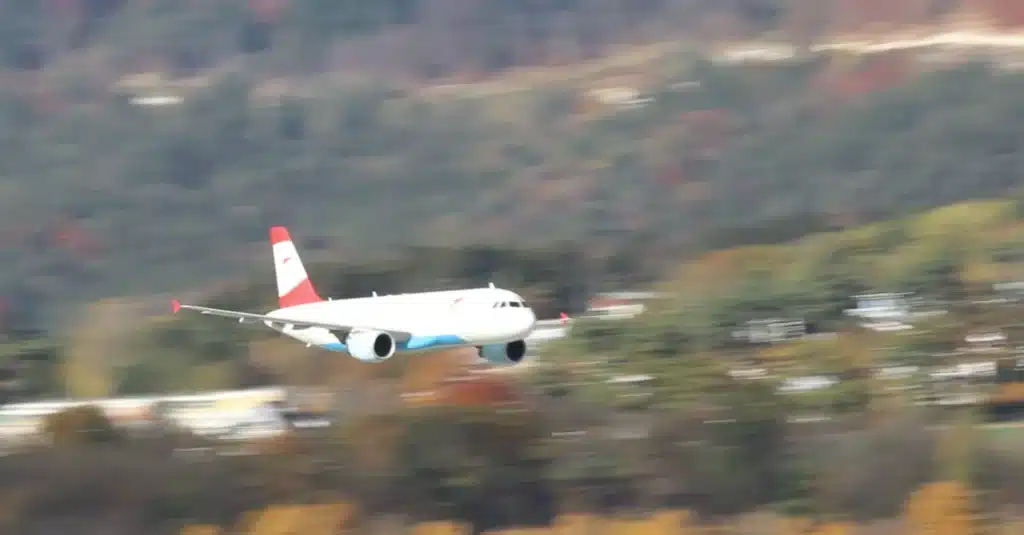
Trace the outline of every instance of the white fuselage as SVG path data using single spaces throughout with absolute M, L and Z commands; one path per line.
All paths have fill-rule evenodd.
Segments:
M 287 324 L 287 320 L 326 322 L 355 326 L 357 330 L 406 332 L 412 337 L 398 342 L 396 350 L 400 352 L 425 350 L 446 347 L 475 346 L 506 343 L 526 338 L 533 330 L 536 320 L 534 313 L 516 293 L 498 288 L 472 289 L 376 296 L 339 300 L 323 301 L 274 310 L 266 315 L 275 318 L 280 318 L 283 322 L 265 321 L 268 326 L 302 342 L 336 351 L 347 351 L 345 340 L 329 329 L 318 327 L 300 327 Z

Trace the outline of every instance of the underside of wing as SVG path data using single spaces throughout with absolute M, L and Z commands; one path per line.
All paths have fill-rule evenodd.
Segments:
M 367 326 L 345 325 L 329 322 L 300 319 L 296 319 L 206 307 L 191 305 L 186 305 L 175 300 L 171 303 L 174 314 L 181 310 L 191 310 L 204 314 L 237 319 L 239 323 L 267 323 L 274 327 L 285 327 L 290 326 L 294 329 L 315 328 L 327 329 L 337 336 L 342 337 L 355 330 L 364 331 L 375 331 L 386 332 L 397 340 L 402 340 L 410 338 L 410 333 Z

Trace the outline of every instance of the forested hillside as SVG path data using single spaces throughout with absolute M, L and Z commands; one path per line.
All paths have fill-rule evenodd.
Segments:
M 584 113 L 574 88 L 553 88 L 512 99 L 429 102 L 378 86 L 359 86 L 316 98 L 272 103 L 248 102 L 248 80 L 234 77 L 174 108 L 139 108 L 114 99 L 52 110 L 21 95 L 5 95 L 4 194 L 0 200 L 0 223 L 6 230 L 4 282 L 10 288 L 23 284 L 39 295 L 74 299 L 168 291 L 247 274 L 248 264 L 267 261 L 265 228 L 274 223 L 291 225 L 308 255 L 328 254 L 357 264 L 411 244 L 445 246 L 484 243 L 521 247 L 548 246 L 560 240 L 583 240 L 591 254 L 603 257 L 627 245 L 651 269 L 683 252 L 737 243 L 789 239 L 810 231 L 863 222 L 881 215 L 1005 192 L 1021 183 L 1024 95 L 1018 89 L 1022 77 L 975 65 L 919 76 L 876 76 L 878 59 L 849 68 L 822 61 L 753 69 L 692 62 L 653 87 L 654 102 L 638 109 Z M 854 91 L 862 78 L 880 87 L 864 95 Z M 694 82 L 685 91 L 671 88 L 679 77 Z M 629 264 L 617 267 L 627 275 L 639 271 Z
M 603 321 L 581 322 L 574 326 L 574 336 L 550 351 L 551 357 L 568 362 L 595 358 L 617 373 L 646 374 L 669 378 L 652 386 L 653 395 L 642 402 L 654 406 L 678 408 L 691 401 L 692 388 L 706 376 L 718 373 L 726 366 L 763 367 L 781 375 L 842 376 L 842 385 L 821 395 L 803 396 L 804 409 L 859 413 L 876 393 L 866 370 L 887 366 L 943 367 L 986 357 L 1012 369 L 1012 350 L 1023 338 L 1020 295 L 1004 283 L 1019 281 L 1024 270 L 1024 203 L 1007 200 L 963 203 L 944 207 L 912 217 L 887 221 L 838 232 L 814 234 L 788 244 L 737 247 L 710 252 L 685 263 L 662 288 L 671 297 L 643 317 L 609 326 Z M 856 296 L 880 292 L 909 293 L 919 315 L 910 330 L 887 332 L 866 327 L 845 312 L 858 306 Z M 809 333 L 831 333 L 826 336 L 780 340 L 773 343 L 748 343 L 740 334 L 756 321 L 801 321 Z M 997 333 L 1007 338 L 1006 346 L 979 356 L 966 349 L 970 334 Z M 980 393 L 1017 404 L 1022 399 L 1018 379 L 1000 395 L 1000 383 L 982 381 L 970 387 Z M 614 388 L 596 382 L 584 388 L 608 403 L 615 399 Z M 553 377 L 554 389 L 561 383 Z
M 372 2 L 317 0 L 226 0 L 215 2 L 189 2 L 182 0 L 52 0 L 36 2 L 7 2 L 0 25 L 2 64 L 16 70 L 48 69 L 77 56 L 90 56 L 92 68 L 102 67 L 98 75 L 160 69 L 186 74 L 226 64 L 245 55 L 255 60 L 245 67 L 265 73 L 287 74 L 354 68 L 418 78 L 487 73 L 513 66 L 566 63 L 599 56 L 618 45 L 664 39 L 708 42 L 761 36 L 769 32 L 797 42 L 859 32 L 935 26 L 966 19 L 1004 28 L 1020 27 L 1024 20 L 1019 4 L 1011 0 L 837 0 L 826 2 L 803 0 L 551 0 L 535 2 L 492 0 L 383 0 Z
M 1023 338 L 1021 290 L 1000 293 L 993 283 L 1018 279 L 1024 262 L 1024 202 L 1018 199 L 964 203 L 843 231 L 812 235 L 785 245 L 742 247 L 711 252 L 681 266 L 664 286 L 674 297 L 632 321 L 577 321 L 569 338 L 544 350 L 544 358 L 519 373 L 459 377 L 466 360 L 451 352 L 426 358 L 398 358 L 374 367 L 307 348 L 257 329 L 231 328 L 193 316 L 165 316 L 113 343 L 96 343 L 112 302 L 89 310 L 89 322 L 66 345 L 56 374 L 43 346 L 33 345 L 22 368 L 34 387 L 79 395 L 215 388 L 268 380 L 330 387 L 336 396 L 330 428 L 297 430 L 274 440 L 249 443 L 260 456 L 187 457 L 181 452 L 215 445 L 159 426 L 150 438 L 115 432 L 97 412 L 79 408 L 47 420 L 55 448 L 36 448 L 0 459 L 0 487 L 21 498 L 4 502 L 2 524 L 9 532 L 55 534 L 71 522 L 107 533 L 180 533 L 278 533 L 283 528 L 330 535 L 344 528 L 361 533 L 466 533 L 449 523 L 420 524 L 444 518 L 495 535 L 526 525 L 556 525 L 529 533 L 563 532 L 567 525 L 609 526 L 621 533 L 708 533 L 752 535 L 764 532 L 918 534 L 940 524 L 951 534 L 1020 532 L 1021 474 L 1019 425 L 979 425 L 993 415 L 981 408 L 918 405 L 920 395 L 977 391 L 988 394 L 986 406 L 1006 404 L 1020 410 L 1020 374 L 1014 349 Z M 507 278 L 521 272 L 523 287 L 543 288 L 544 265 L 570 264 L 569 274 L 582 269 L 574 254 L 519 257 L 478 250 L 461 253 L 423 251 L 393 274 L 374 266 L 342 276 L 339 266 L 317 266 L 325 290 L 351 292 L 418 284 L 507 266 Z M 910 290 L 947 313 L 914 320 L 915 329 L 885 333 L 864 328 L 841 313 L 853 293 L 880 290 Z M 732 336 L 748 319 L 801 317 L 831 334 L 751 344 Z M 927 380 L 925 371 L 982 359 L 999 360 L 998 381 Z M 225 291 L 212 302 L 219 306 L 257 307 L 270 290 L 257 284 Z M 834 388 L 794 392 L 779 388 L 789 377 L 825 373 L 842 379 Z M 981 352 L 965 346 L 965 333 L 994 330 L 1007 334 L 1007 343 Z M 924 369 L 907 379 L 870 371 L 914 364 Z M 749 366 L 769 370 L 754 381 L 733 373 Z M 540 306 L 561 298 L 557 292 L 529 294 Z M 654 380 L 631 384 L 607 378 L 652 375 Z M 572 289 L 572 276 L 553 281 L 556 290 Z M 820 417 L 799 423 L 790 417 L 802 413 Z M 643 522 L 637 516 L 659 510 L 663 512 Z
M 26 0 L 0 2 L 0 390 L 0 401 L 209 390 L 275 383 L 331 391 L 329 428 L 294 429 L 275 440 L 249 443 L 262 456 L 198 456 L 216 443 L 184 434 L 156 407 L 150 436 L 118 432 L 90 407 L 45 419 L 46 444 L 0 458 L 0 532 L 121 534 L 308 533 L 466 533 L 448 520 L 484 530 L 559 523 L 555 530 L 643 532 L 875 534 L 1021 532 L 1017 510 L 1024 499 L 1019 431 L 979 422 L 1021 409 L 1022 294 L 996 285 L 1021 279 L 1024 257 L 1024 78 L 1012 47 L 941 54 L 818 52 L 810 44 L 871 37 L 877 41 L 971 26 L 1004 35 L 1024 28 L 1024 2 L 1009 0 Z M 267 226 L 289 225 L 323 295 L 340 297 L 494 282 L 518 289 L 542 317 L 579 311 L 590 290 L 662 284 L 671 296 L 632 321 L 575 320 L 569 336 L 513 372 L 465 374 L 471 350 L 365 366 L 244 325 L 168 313 L 166 291 L 211 306 L 259 310 L 273 303 Z M 911 292 L 921 313 L 910 330 L 880 332 L 844 314 L 859 292 Z M 801 53 L 759 62 L 729 63 L 724 46 L 757 48 L 759 41 L 790 44 Z M 796 320 L 809 334 L 769 343 L 741 337 L 754 321 Z M 994 378 L 932 380 L 945 368 L 980 359 L 993 360 Z M 791 379 L 833 377 L 833 388 L 795 392 Z M 949 412 L 939 402 L 969 394 L 974 406 Z M 971 344 L 974 333 L 1004 340 L 994 348 Z M 915 368 L 907 378 L 888 377 L 892 367 Z M 665 512 L 641 522 L 638 512 Z
M 588 82 L 556 83 L 514 94 L 477 98 L 426 98 L 419 89 L 434 76 L 492 73 L 510 65 L 569 64 L 630 43 L 664 40 L 707 43 L 774 32 L 784 36 L 845 34 L 885 19 L 900 24 L 939 24 L 951 17 L 972 15 L 1013 27 L 1015 13 L 1006 2 L 831 2 L 826 9 L 799 2 L 642 2 L 377 2 L 371 3 L 293 1 L 209 2 L 55 1 L 6 4 L 0 25 L 7 66 L 0 74 L 0 162 L 1 292 L 8 312 L 37 306 L 43 319 L 53 315 L 55 302 L 70 305 L 103 297 L 179 291 L 256 273 L 249 266 L 266 261 L 265 230 L 271 224 L 291 225 L 308 255 L 362 264 L 412 245 L 459 247 L 473 243 L 526 250 L 571 241 L 583 249 L 597 280 L 627 285 L 645 282 L 680 255 L 736 243 L 771 242 L 948 202 L 1005 193 L 1020 183 L 1021 75 L 975 64 L 932 73 L 912 58 L 895 54 L 865 58 L 812 58 L 767 66 L 722 66 L 702 59 L 702 47 L 688 47 L 621 74 L 647 98 L 627 109 L 595 100 Z M 127 83 L 126 74 L 161 71 L 175 84 Z M 173 94 L 179 104 L 146 107 L 133 97 Z
M 918 215 L 835 232 L 817 233 L 785 245 L 739 247 L 708 252 L 669 273 L 661 288 L 674 297 L 633 322 L 576 322 L 573 337 L 544 353 L 546 360 L 575 361 L 602 354 L 617 373 L 682 373 L 687 379 L 665 381 L 646 403 L 674 404 L 704 371 L 737 359 L 767 362 L 796 361 L 810 373 L 827 373 L 890 361 L 939 364 L 956 359 L 967 334 L 1003 330 L 1015 345 L 1024 332 L 1019 323 L 1019 305 L 990 305 L 1002 298 L 1017 302 L 1016 293 L 996 291 L 997 285 L 1019 280 L 1024 266 L 1024 200 L 957 203 Z M 471 352 L 456 352 L 434 359 L 399 359 L 371 368 L 350 359 L 336 359 L 261 329 L 231 326 L 196 315 L 170 316 L 163 307 L 152 320 L 144 320 L 143 308 L 129 300 L 95 303 L 58 340 L 6 344 L 0 365 L 26 371 L 22 390 L 5 394 L 26 398 L 67 393 L 82 397 L 238 387 L 271 382 L 325 386 L 383 384 L 408 391 L 450 375 L 470 361 Z M 450 285 L 482 285 L 489 278 L 519 289 L 541 317 L 555 317 L 561 310 L 580 311 L 586 295 L 587 260 L 582 253 L 564 246 L 558 250 L 511 253 L 478 248 L 459 251 L 420 249 L 400 261 L 355 266 L 323 263 L 314 266 L 311 272 L 325 295 L 364 296 L 375 290 L 387 293 Z M 923 324 L 909 336 L 881 336 L 853 326 L 844 311 L 857 305 L 854 295 L 874 292 L 909 292 L 949 313 Z M 760 347 L 738 344 L 734 335 L 750 322 L 774 318 L 804 321 L 811 332 L 842 332 L 839 338 Z M 206 300 L 211 306 L 243 310 L 272 308 L 274 297 L 269 266 L 248 283 L 225 288 Z M 556 374 L 539 378 L 559 390 L 566 378 Z M 616 389 L 596 381 L 596 390 Z M 866 385 L 853 380 L 853 391 Z M 675 358 L 687 354 L 686 366 Z

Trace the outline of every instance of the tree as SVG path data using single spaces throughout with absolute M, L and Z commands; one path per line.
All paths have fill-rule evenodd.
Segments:
M 955 482 L 937 482 L 922 487 L 912 495 L 908 501 L 906 514 L 909 522 L 909 533 L 913 535 L 957 535 L 974 533 L 976 528 L 972 499 L 972 494 L 969 489 Z
M 486 529 L 499 525 L 521 525 L 528 523 L 549 521 L 554 514 L 550 509 L 550 490 L 545 487 L 543 473 L 547 461 L 538 455 L 536 446 L 541 430 L 533 415 L 526 413 L 501 414 L 489 410 L 442 408 L 418 411 L 406 421 L 396 454 L 400 475 L 395 489 L 424 506 L 419 515 L 428 518 L 451 518 L 469 521 L 478 529 Z
M 121 435 L 98 406 L 85 405 L 68 409 L 49 416 L 44 420 L 43 431 L 50 439 L 53 445 L 63 447 L 71 447 L 94 444 L 110 444 L 121 440 Z

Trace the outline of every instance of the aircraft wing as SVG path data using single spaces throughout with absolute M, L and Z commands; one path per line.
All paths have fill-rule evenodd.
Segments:
M 316 327 L 326 329 L 336 334 L 346 334 L 354 330 L 377 331 L 386 332 L 398 340 L 407 339 L 411 337 L 410 333 L 368 326 L 345 325 L 328 322 L 284 318 L 265 315 L 192 305 L 182 304 L 176 300 L 172 300 L 172 311 L 176 313 L 181 310 L 193 310 L 205 315 L 212 315 L 237 319 L 239 323 L 256 322 L 271 322 L 282 325 L 290 325 L 301 328 L 310 327 Z

